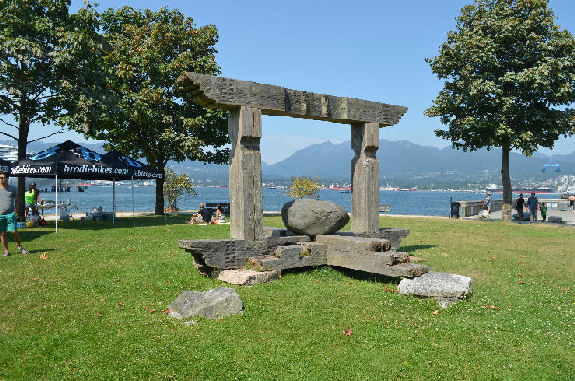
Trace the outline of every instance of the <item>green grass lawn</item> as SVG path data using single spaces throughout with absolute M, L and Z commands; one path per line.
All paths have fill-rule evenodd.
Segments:
M 0 259 L 0 380 L 66 379 L 293 380 L 575 380 L 575 229 L 545 225 L 524 225 L 423 218 L 381 218 L 381 226 L 410 228 L 411 234 L 402 242 L 402 250 L 420 258 L 435 270 L 472 276 L 474 296 L 447 309 L 439 309 L 437 302 L 389 292 L 383 288 L 397 289 L 398 280 L 326 267 L 284 273 L 281 280 L 267 284 L 236 288 L 245 306 L 245 313 L 220 320 L 196 319 L 197 324 L 189 325 L 161 313 L 183 290 L 204 291 L 225 283 L 199 275 L 189 254 L 176 246 L 179 239 L 228 238 L 229 225 L 200 226 L 183 224 L 185 217 L 171 217 L 165 226 L 161 217 L 139 217 L 135 229 L 131 219 L 122 219 L 114 226 L 107 222 L 61 223 L 57 234 L 50 228 L 21 229 L 21 237 L 32 256 L 15 255 Z M 280 217 L 265 218 L 265 225 L 282 226 Z M 352 336 L 342 334 L 350 327 Z M 48 259 L 39 258 L 44 251 Z

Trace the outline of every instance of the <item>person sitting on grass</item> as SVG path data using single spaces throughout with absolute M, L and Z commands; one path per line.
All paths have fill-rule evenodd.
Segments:
M 207 224 L 211 222 L 211 220 L 212 212 L 209 210 L 205 208 L 205 204 L 204 203 L 200 203 L 200 208 L 197 213 L 194 213 L 191 218 L 187 223 L 190 224 Z
M 221 204 L 217 204 L 216 208 L 216 212 L 214 220 L 211 222 L 214 224 L 218 224 L 225 223 L 225 216 L 223 210 L 220 205 Z
M 11 232 L 17 244 L 18 250 L 23 254 L 29 254 L 29 252 L 22 246 L 19 235 L 17 231 L 17 222 L 15 214 L 15 207 L 18 201 L 17 196 L 17 190 L 13 187 L 8 185 L 9 173 L 0 173 L 0 237 L 1 243 L 4 249 L 2 256 L 9 256 L 7 231 Z

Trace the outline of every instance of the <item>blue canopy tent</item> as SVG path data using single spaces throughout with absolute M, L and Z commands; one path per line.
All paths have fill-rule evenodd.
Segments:
M 115 180 L 151 179 L 162 179 L 164 175 L 162 171 L 146 165 L 117 151 L 111 151 L 105 154 L 98 153 L 68 140 L 63 143 L 42 151 L 27 159 L 20 160 L 12 164 L 11 175 L 18 177 L 45 178 L 55 178 L 56 184 L 56 207 L 58 203 L 58 178 L 65 179 L 108 180 L 113 181 L 113 218 L 115 223 Z M 58 207 L 57 206 L 56 228 L 59 217 Z

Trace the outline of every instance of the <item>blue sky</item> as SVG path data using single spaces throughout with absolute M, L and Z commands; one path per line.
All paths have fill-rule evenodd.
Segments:
M 453 30 L 460 8 L 472 1 L 454 0 L 403 0 L 309 1 L 296 0 L 288 1 L 224 0 L 216 1 L 174 0 L 164 1 L 100 0 L 99 10 L 127 5 L 131 7 L 157 9 L 163 6 L 180 9 L 187 16 L 192 17 L 197 25 L 215 24 L 219 31 L 218 53 L 217 60 L 222 70 L 222 76 L 326 94 L 361 98 L 369 100 L 406 106 L 409 110 L 397 125 L 380 129 L 380 138 L 391 140 L 408 140 L 414 143 L 440 147 L 449 143 L 434 136 L 433 130 L 441 126 L 438 120 L 423 116 L 423 111 L 429 106 L 442 86 L 423 59 L 436 55 L 449 30 Z M 346 125 L 284 117 L 267 117 L 263 119 L 262 159 L 271 164 L 287 157 L 297 150 L 312 144 L 328 141 L 339 143 L 350 139 L 350 128 Z M 575 0 L 551 0 L 550 4 L 557 17 L 556 23 L 575 34 Z M 554 153 L 567 153 L 575 151 L 575 137 L 557 142 Z M 73 11 L 83 5 L 83 1 L 72 0 Z M 67 136 L 79 140 L 83 139 L 68 132 Z M 57 136 L 53 141 L 61 141 L 63 136 Z

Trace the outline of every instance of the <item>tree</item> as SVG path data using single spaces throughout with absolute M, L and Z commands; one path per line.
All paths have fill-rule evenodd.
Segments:
M 175 87 L 176 80 L 185 70 L 213 74 L 219 73 L 219 68 L 215 61 L 215 45 L 218 36 L 216 27 L 212 25 L 196 28 L 191 18 L 185 17 L 180 11 L 163 8 L 156 12 L 124 7 L 118 10 L 109 10 L 102 13 L 102 29 L 109 46 L 104 63 L 109 89 L 116 94 L 117 108 L 110 111 L 108 120 L 93 124 L 82 132 L 88 136 L 109 141 L 108 148 L 114 148 L 140 158 L 145 158 L 149 164 L 163 171 L 169 160 L 182 161 L 186 159 L 217 163 L 227 162 L 229 149 L 221 147 L 228 143 L 226 115 L 223 111 L 207 110 L 193 103 L 189 95 Z M 163 180 L 156 180 L 156 195 L 155 214 L 164 214 Z
M 86 117 L 90 115 L 94 118 L 98 118 L 97 111 L 101 109 L 93 106 L 93 101 L 100 93 L 104 85 L 103 76 L 99 75 L 97 60 L 102 50 L 102 40 L 97 31 L 97 15 L 89 3 L 76 14 L 69 14 L 70 0 L 0 0 L 0 115 L 0 122 L 14 131 L 4 130 L 0 134 L 15 140 L 18 146 L 18 160 L 26 157 L 28 143 L 45 138 L 53 134 L 29 141 L 28 137 L 32 123 L 46 124 L 53 122 L 63 125 L 68 123 L 87 124 Z M 24 200 L 25 178 L 18 178 L 19 200 Z M 20 203 L 18 210 L 20 216 L 24 215 L 24 203 Z M 78 109 L 90 110 L 90 113 L 79 114 Z
M 441 45 L 439 56 L 426 60 L 434 73 L 444 81 L 444 87 L 425 114 L 431 117 L 439 116 L 448 128 L 435 130 L 437 136 L 450 140 L 454 148 L 473 151 L 485 147 L 489 150 L 494 147 L 502 147 L 503 220 L 511 221 L 511 208 L 512 198 L 509 165 L 509 153 L 513 148 L 530 157 L 539 147 L 552 148 L 556 140 L 562 135 L 571 136 L 575 131 L 574 110 L 566 108 L 575 101 L 575 41 L 572 35 L 554 24 L 554 15 L 546 0 L 475 0 L 474 4 L 463 7 L 457 21 L 457 30 L 448 33 L 447 41 Z
M 179 175 L 169 168 L 165 168 L 165 172 L 164 193 L 168 204 L 167 211 L 178 211 L 177 200 L 186 195 L 192 195 L 193 197 L 197 197 L 197 193 L 193 188 L 192 182 L 187 174 L 181 174 Z
M 286 192 L 288 196 L 296 199 L 303 198 L 310 198 L 317 199 L 318 197 L 319 187 L 318 178 L 314 177 L 313 179 L 304 176 L 300 177 L 292 177 L 290 187 Z

